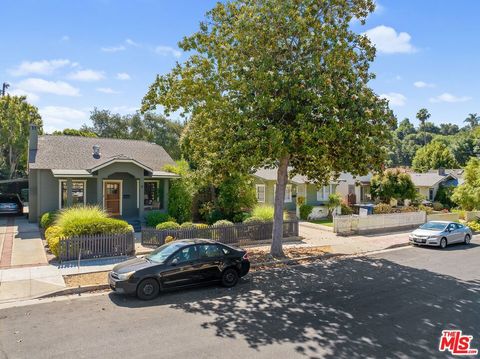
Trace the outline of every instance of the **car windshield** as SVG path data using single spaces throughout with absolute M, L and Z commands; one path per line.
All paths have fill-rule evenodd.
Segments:
M 441 231 L 445 229 L 446 225 L 445 223 L 437 222 L 428 222 L 420 226 L 420 229 L 432 230 L 437 231 Z
M 162 263 L 172 254 L 179 249 L 185 246 L 185 243 L 179 242 L 174 242 L 166 244 L 165 244 L 159 247 L 145 257 L 153 262 Z

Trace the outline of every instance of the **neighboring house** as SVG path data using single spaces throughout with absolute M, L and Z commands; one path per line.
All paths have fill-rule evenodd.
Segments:
M 36 222 L 43 213 L 75 205 L 99 205 L 112 215 L 130 219 L 143 220 L 144 211 L 155 209 L 167 211 L 169 180 L 178 176 L 163 170 L 165 165 L 175 165 L 174 161 L 161 146 L 143 141 L 116 139 L 47 135 L 38 136 L 37 126 L 31 125 L 30 130 L 28 161 L 29 193 L 29 221 Z
M 429 201 L 434 201 L 435 197 L 440 186 L 457 186 L 459 183 L 459 179 L 453 175 L 448 173 L 444 169 L 440 169 L 434 172 L 421 173 L 411 172 L 409 173 L 418 193 L 424 198 Z
M 365 203 L 370 201 L 370 181 L 371 175 L 356 178 L 348 173 L 342 173 L 337 180 L 332 180 L 328 185 L 317 188 L 317 186 L 309 182 L 307 177 L 298 175 L 289 178 L 286 190 L 284 202 L 284 208 L 289 211 L 295 211 L 296 207 L 296 200 L 298 196 L 304 197 L 306 204 L 316 207 L 324 207 L 331 193 L 336 193 L 340 194 L 343 200 L 352 204 L 356 204 Z M 256 193 L 258 203 L 262 204 L 273 205 L 274 201 L 277 173 L 277 169 L 261 169 L 254 173 Z M 322 211 L 326 216 L 326 208 Z

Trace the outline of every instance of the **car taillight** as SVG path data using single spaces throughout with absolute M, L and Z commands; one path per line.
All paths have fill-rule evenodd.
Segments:
M 249 260 L 249 257 L 247 252 L 246 251 L 242 258 L 244 260 Z

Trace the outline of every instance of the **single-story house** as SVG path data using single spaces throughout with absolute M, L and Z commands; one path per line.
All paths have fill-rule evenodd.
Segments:
M 284 209 L 288 211 L 295 211 L 296 207 L 296 199 L 300 196 L 305 197 L 305 203 L 317 207 L 324 207 L 331 193 L 339 193 L 344 201 L 351 204 L 356 204 L 365 203 L 370 201 L 370 181 L 371 175 L 360 177 L 355 177 L 348 173 L 342 173 L 337 180 L 331 180 L 329 184 L 319 188 L 310 182 L 307 177 L 298 175 L 289 178 L 285 193 L 284 205 Z M 257 201 L 261 204 L 273 205 L 274 201 L 277 175 L 277 169 L 261 169 L 256 171 L 253 175 L 255 185 Z M 322 211 L 326 216 L 326 209 Z
M 409 173 L 418 193 L 424 198 L 429 201 L 434 201 L 435 197 L 440 186 L 457 186 L 459 183 L 459 179 L 453 175 L 448 173 L 444 169 L 440 169 L 433 172 L 420 173 L 414 172 Z
M 168 199 L 169 181 L 179 176 L 164 170 L 164 165 L 175 165 L 174 161 L 161 146 L 143 141 L 118 139 L 79 137 L 73 136 L 39 135 L 35 125 L 30 126 L 28 160 L 29 200 L 29 220 L 36 223 L 43 213 L 75 205 L 98 205 L 114 216 L 130 219 L 143 220 L 145 211 L 153 209 L 168 211 Z

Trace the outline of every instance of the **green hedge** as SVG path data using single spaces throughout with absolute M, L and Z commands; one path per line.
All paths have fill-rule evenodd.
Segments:
M 263 218 L 257 217 L 253 217 L 253 216 L 244 220 L 243 223 L 248 224 L 253 224 L 264 223 L 266 222 Z
M 145 217 L 147 226 L 151 227 L 155 227 L 160 223 L 162 223 L 176 220 L 167 213 L 164 213 L 157 210 L 153 210 L 146 213 Z
M 52 211 L 50 212 L 46 212 L 41 216 L 40 221 L 40 228 L 44 229 L 45 230 L 49 228 L 49 227 L 53 225 L 57 215 L 57 213 L 56 211 Z
M 177 223 L 172 221 L 166 221 L 168 222 L 159 223 L 156 227 L 156 229 L 163 230 L 168 230 L 179 229 L 180 227 L 181 226 Z
M 299 210 L 300 212 L 300 219 L 305 220 L 307 220 L 309 215 L 312 213 L 313 207 L 314 206 L 304 204 L 302 205 L 301 205 Z
M 57 226 L 50 226 L 45 232 L 45 236 L 46 240 L 51 252 L 56 256 L 58 257 L 58 249 L 59 243 L 62 237 L 64 237 L 62 228 Z
M 130 232 L 132 229 L 130 225 L 125 221 L 117 219 L 111 218 L 105 218 L 91 219 L 79 218 L 77 221 L 71 222 L 66 226 L 62 227 L 64 235 L 68 237 L 87 235 L 104 234 L 116 233 L 117 234 Z

